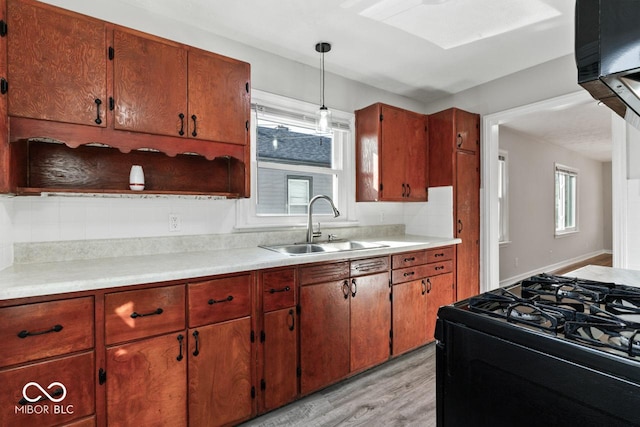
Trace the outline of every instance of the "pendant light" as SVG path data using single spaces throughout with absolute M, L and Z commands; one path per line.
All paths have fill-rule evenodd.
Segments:
M 321 61 L 321 100 L 322 104 L 316 114 L 316 131 L 319 133 L 329 133 L 331 130 L 331 112 L 325 105 L 325 81 L 324 58 L 324 53 L 331 51 L 331 44 L 324 42 L 318 42 L 315 47 L 316 51 L 322 54 Z

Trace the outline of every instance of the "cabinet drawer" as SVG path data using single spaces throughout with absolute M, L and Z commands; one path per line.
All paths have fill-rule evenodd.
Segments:
M 428 263 L 438 262 L 448 260 L 452 260 L 454 252 L 454 247 L 450 246 L 432 249 L 427 250 L 426 254 Z
M 309 266 L 300 268 L 300 284 L 304 285 L 316 283 L 329 282 L 342 280 L 349 277 L 350 269 L 350 265 L 348 261 L 341 262 Z
M 10 369 L 0 370 L 0 403 L 0 426 L 58 426 L 95 413 L 95 364 L 94 351 L 42 361 Z M 31 404 L 27 399 L 35 399 L 39 396 L 45 399 Z M 48 399 L 43 390 L 50 396 L 58 402 Z
M 265 272 L 262 275 L 262 285 L 263 311 L 266 312 L 294 306 L 296 302 L 295 269 L 290 269 Z
M 105 295 L 105 337 L 107 345 L 116 343 L 178 330 L 185 329 L 185 299 L 184 286 L 170 286 L 164 287 L 113 293 Z
M 189 285 L 188 291 L 189 299 L 189 328 L 251 315 L 251 274 L 244 275 L 211 280 Z
M 91 348 L 94 346 L 94 297 L 79 298 L 9 307 L 0 309 L 0 342 L 2 346 L 0 353 L 0 367 Z
M 351 261 L 350 266 L 350 273 L 351 277 L 371 274 L 375 273 L 386 272 L 389 270 L 389 257 L 385 256 L 386 257 L 380 257 L 357 260 Z
M 448 273 L 453 271 L 453 261 L 449 260 L 447 261 L 443 261 L 435 263 L 431 263 L 426 265 L 426 276 L 433 276 Z
M 410 252 L 393 255 L 392 260 L 392 268 L 395 269 L 408 267 L 416 265 L 424 264 L 428 262 L 428 258 L 427 251 L 420 251 Z
M 394 284 L 406 282 L 415 280 L 423 278 L 429 276 L 429 270 L 428 264 L 423 264 L 405 268 L 392 270 L 392 283 Z

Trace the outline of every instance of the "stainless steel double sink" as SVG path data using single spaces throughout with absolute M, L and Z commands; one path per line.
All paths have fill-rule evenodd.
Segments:
M 378 243 L 346 240 L 337 240 L 333 241 L 312 243 L 303 243 L 272 245 L 260 245 L 260 247 L 288 255 L 300 255 L 324 253 L 331 252 L 336 252 L 353 251 L 388 247 L 388 245 Z

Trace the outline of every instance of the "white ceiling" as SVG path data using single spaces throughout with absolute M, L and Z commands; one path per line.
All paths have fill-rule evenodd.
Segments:
M 325 41 L 332 44 L 332 50 L 324 56 L 326 71 L 426 103 L 464 90 L 573 52 L 573 19 L 575 0 L 120 0 L 126 3 L 293 60 L 317 67 L 321 57 L 314 49 L 316 42 Z M 563 141 L 571 140 L 570 148 L 590 147 L 588 140 L 596 133 L 595 124 L 602 124 L 601 113 L 583 105 L 579 110 L 562 112 L 577 121 L 573 129 L 568 120 L 562 120 L 558 112 L 532 117 L 529 123 L 524 117 L 510 126 L 539 138 L 553 138 L 557 134 L 564 135 Z

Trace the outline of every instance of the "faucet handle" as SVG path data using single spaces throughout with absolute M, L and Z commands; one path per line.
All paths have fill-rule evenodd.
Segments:
M 337 235 L 333 234 L 328 234 L 328 236 L 327 237 L 329 242 L 330 242 L 337 239 Z

